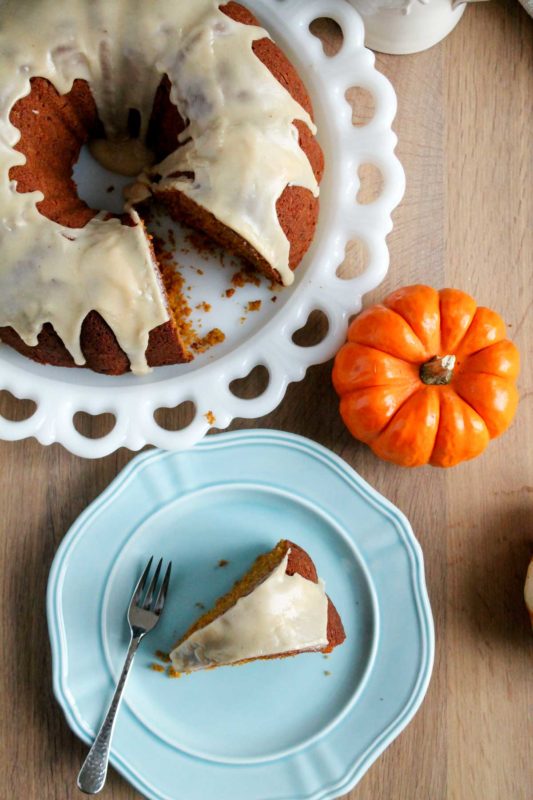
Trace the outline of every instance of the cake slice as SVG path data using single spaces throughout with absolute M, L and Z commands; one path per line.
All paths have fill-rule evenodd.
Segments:
M 213 608 L 202 615 L 177 642 L 169 655 L 175 672 L 185 673 L 228 665 L 240 664 L 255 660 L 287 657 L 306 652 L 328 653 L 345 640 L 345 632 L 338 612 L 325 592 L 325 584 L 318 577 L 314 563 L 305 550 L 288 540 L 281 540 L 271 551 L 258 557 L 250 569 L 233 587 L 229 592 L 218 599 Z

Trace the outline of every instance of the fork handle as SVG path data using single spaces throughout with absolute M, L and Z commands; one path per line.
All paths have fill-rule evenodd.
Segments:
M 133 659 L 142 637 L 138 636 L 132 636 L 123 668 L 106 716 L 101 726 L 94 742 L 86 758 L 77 778 L 77 787 L 86 794 L 97 794 L 103 787 L 106 780 L 111 741 L 117 712 L 122 698 L 123 691 Z

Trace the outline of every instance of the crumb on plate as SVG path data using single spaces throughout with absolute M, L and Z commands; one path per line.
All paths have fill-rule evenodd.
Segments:
M 160 650 L 156 650 L 155 655 L 159 660 L 165 663 L 170 663 L 170 658 L 169 654 L 165 652 Z
M 174 679 L 179 678 L 181 677 L 181 673 L 173 667 L 168 667 L 167 672 L 168 677 Z
M 194 351 L 198 353 L 202 353 L 209 348 L 217 344 L 222 343 L 225 339 L 225 334 L 218 328 L 214 328 L 205 335 L 205 336 L 194 341 L 191 346 Z

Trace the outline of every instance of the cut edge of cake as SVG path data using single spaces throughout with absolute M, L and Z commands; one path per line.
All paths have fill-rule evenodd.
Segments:
M 324 654 L 330 653 L 333 649 L 344 642 L 346 635 L 339 613 L 330 598 L 324 592 L 327 603 L 327 618 L 326 633 L 327 643 L 321 646 L 250 657 L 237 660 L 217 663 L 188 670 L 177 667 L 176 651 L 195 634 L 217 620 L 236 606 L 239 600 L 250 595 L 267 580 L 287 556 L 286 575 L 291 576 L 296 574 L 315 584 L 320 583 L 314 562 L 304 549 L 290 540 L 282 539 L 272 550 L 259 556 L 245 574 L 237 580 L 230 590 L 217 599 L 213 607 L 201 615 L 175 643 L 171 649 L 170 654 L 174 674 L 188 673 L 201 670 L 217 668 L 223 666 L 235 666 L 258 660 L 287 658 L 307 652 L 320 652 Z

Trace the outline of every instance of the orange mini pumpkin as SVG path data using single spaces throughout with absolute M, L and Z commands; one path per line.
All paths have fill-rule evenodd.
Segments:
M 456 289 L 436 290 L 427 286 L 415 285 L 394 291 L 380 304 L 363 311 L 350 325 L 347 342 L 337 354 L 333 370 L 333 384 L 340 398 L 340 410 L 343 420 L 354 437 L 368 444 L 379 457 L 404 466 L 416 466 L 428 463 L 437 466 L 451 466 L 480 454 L 491 439 L 501 434 L 511 423 L 519 401 L 515 383 L 519 370 L 519 352 L 507 338 L 504 322 L 493 310 L 478 306 L 472 297 Z

